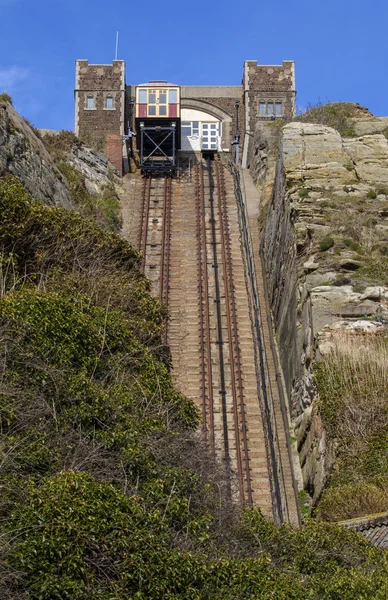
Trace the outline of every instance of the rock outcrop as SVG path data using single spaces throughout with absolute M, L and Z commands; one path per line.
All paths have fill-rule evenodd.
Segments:
M 0 175 L 7 172 L 18 176 L 24 184 L 28 192 L 36 199 L 50 205 L 59 205 L 71 208 L 72 203 L 65 179 L 55 165 L 53 160 L 43 144 L 26 121 L 17 113 L 9 103 L 0 103 Z
M 357 137 L 343 137 L 334 128 L 312 123 L 293 122 L 283 127 L 278 158 L 276 148 L 270 158 L 271 138 L 264 142 L 269 129 L 258 128 L 255 139 L 256 151 L 251 162 L 252 175 L 260 188 L 265 217 L 263 233 L 269 292 L 283 371 L 295 423 L 305 487 L 311 494 L 314 504 L 319 500 L 335 461 L 335 444 L 328 440 L 314 401 L 312 367 L 315 359 L 332 351 L 337 334 L 354 336 L 355 344 L 362 336 L 386 333 L 388 318 L 388 140 L 382 133 L 368 134 Z M 373 117 L 367 114 L 362 116 L 365 122 L 376 125 Z M 377 131 L 360 124 L 359 131 Z M 353 123 L 356 132 L 359 123 Z

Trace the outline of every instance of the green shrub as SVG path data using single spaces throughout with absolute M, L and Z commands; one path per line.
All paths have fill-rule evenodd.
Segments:
M 348 247 L 350 247 L 351 246 L 353 242 L 352 239 L 347 238 L 345 239 L 344 240 L 344 244 Z
M 335 129 L 343 136 L 356 136 L 355 131 L 353 126 L 349 120 L 353 117 L 360 116 L 360 113 L 365 114 L 367 110 L 357 104 L 346 102 L 332 102 L 324 103 L 319 100 L 314 104 L 308 104 L 306 111 L 302 114 L 297 116 L 295 120 L 301 122 L 322 124 Z
M 369 190 L 367 194 L 367 198 L 372 199 L 376 199 L 377 197 L 377 193 L 373 190 Z
M 332 247 L 333 247 L 334 243 L 334 239 L 332 237 L 328 236 L 321 241 L 319 248 L 320 246 L 320 251 L 322 252 L 326 251 Z
M 13 103 L 11 96 L 8 93 L 4 92 L 0 94 L 0 102 L 3 102 L 8 103 L 12 105 Z
M 301 199 L 306 198 L 309 196 L 309 192 L 303 187 L 299 189 L 298 194 Z

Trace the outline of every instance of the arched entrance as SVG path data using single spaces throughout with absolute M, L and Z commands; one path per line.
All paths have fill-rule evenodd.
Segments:
M 230 136 L 232 119 L 230 115 L 218 107 L 206 101 L 196 99 L 184 98 L 181 103 L 181 149 L 184 151 L 230 151 Z

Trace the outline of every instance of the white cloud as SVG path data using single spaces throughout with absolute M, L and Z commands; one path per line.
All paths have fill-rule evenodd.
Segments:
M 12 91 L 18 84 L 26 80 L 29 76 L 29 70 L 25 68 L 17 66 L 11 66 L 11 67 L 0 69 L 0 90 L 8 91 Z M 4 0 L 0 0 L 1 3 Z

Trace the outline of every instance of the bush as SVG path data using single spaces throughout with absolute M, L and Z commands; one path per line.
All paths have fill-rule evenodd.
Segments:
M 373 190 L 369 190 L 367 194 L 367 198 L 372 199 L 376 199 L 377 197 L 377 193 Z
M 335 129 L 343 136 L 356 136 L 353 126 L 349 120 L 353 117 L 356 117 L 369 112 L 366 109 L 357 104 L 346 102 L 332 102 L 324 103 L 319 100 L 314 104 L 309 104 L 303 114 L 297 116 L 294 120 L 302 122 L 322 124 Z
M 4 92 L 0 94 L 0 102 L 4 102 L 13 105 L 13 102 L 11 97 L 8 93 Z
M 334 239 L 332 237 L 328 236 L 321 241 L 320 246 L 320 251 L 322 252 L 326 251 L 332 247 L 333 247 L 334 243 Z

